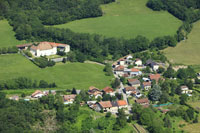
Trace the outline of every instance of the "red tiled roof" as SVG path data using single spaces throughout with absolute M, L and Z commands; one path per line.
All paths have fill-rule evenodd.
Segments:
M 20 48 L 21 47 L 27 47 L 33 45 L 30 43 L 28 44 L 17 45 L 16 47 Z
M 149 102 L 148 98 L 144 98 L 142 99 L 138 99 L 137 98 L 136 103 L 142 104 L 143 103 L 149 103 Z
M 93 87 L 95 86 L 91 86 L 90 85 L 89 90 L 97 89 L 99 88 Z
M 151 82 L 143 82 L 143 86 L 151 86 Z
M 110 93 L 115 91 L 110 87 L 106 86 L 108 87 L 106 87 L 102 90 L 107 93 Z
M 137 89 L 134 87 L 126 87 L 125 90 L 128 91 L 135 91 Z
M 155 80 L 158 81 L 161 77 L 161 75 L 159 74 L 150 74 L 149 77 L 151 80 Z
M 42 93 L 40 94 L 44 93 L 43 92 L 39 90 L 36 90 L 32 95 L 33 98 L 35 95 Z
M 110 101 L 102 101 L 98 103 L 102 106 L 101 107 L 105 108 L 109 108 L 113 106 L 112 105 Z
M 138 79 L 128 79 L 128 82 L 132 82 L 139 81 Z
M 117 102 L 118 106 L 126 106 L 127 104 L 128 103 L 124 100 L 118 100 Z
M 115 71 L 123 71 L 124 70 L 124 66 L 121 66 L 121 65 L 117 67 L 116 66 Z
M 141 70 L 134 68 L 132 68 L 131 71 L 134 72 L 139 72 Z
M 75 99 L 76 95 L 74 94 L 70 94 L 72 95 L 64 95 L 64 100 L 67 101 L 71 99 Z

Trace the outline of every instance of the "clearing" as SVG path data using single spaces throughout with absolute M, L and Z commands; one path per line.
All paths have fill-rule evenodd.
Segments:
M 11 79 L 13 78 L 22 76 L 27 77 L 34 79 L 39 80 L 43 79 L 49 82 L 55 82 L 58 86 L 59 89 L 70 89 L 74 87 L 78 89 L 88 89 L 89 86 L 95 86 L 100 88 L 100 89 L 106 86 L 110 85 L 112 77 L 108 76 L 105 76 L 105 74 L 103 71 L 104 66 L 99 65 L 95 64 L 83 63 L 67 63 L 65 64 L 61 63 L 57 63 L 55 66 L 42 69 L 33 64 L 33 63 L 21 55 L 19 54 L 12 54 L 10 55 L 1 55 L 0 58 L 0 80 L 4 80 Z
M 109 4 L 103 5 L 101 7 L 103 11 L 104 15 L 102 17 L 92 18 L 83 19 L 74 21 L 64 24 L 59 25 L 55 25 L 54 27 L 61 28 L 68 28 L 75 32 L 85 33 L 98 34 L 103 35 L 109 37 L 123 37 L 128 39 L 131 38 L 135 37 L 138 35 L 142 35 L 150 39 L 160 36 L 168 35 L 172 35 L 176 34 L 176 31 L 181 24 L 182 22 L 167 12 L 165 11 L 161 11 L 157 12 L 152 10 L 147 7 L 146 6 L 147 0 L 117 0 L 117 1 Z
M 7 20 L 0 20 L 0 49 L 1 47 L 16 46 L 18 44 L 22 44 L 26 42 L 24 41 L 18 41 L 15 37 L 15 33 L 10 25 L 9 25 Z
M 176 64 L 193 65 L 200 65 L 199 59 L 200 57 L 200 25 L 200 21 L 197 22 L 193 24 L 193 28 L 190 34 L 188 35 L 188 39 L 179 43 L 176 47 L 170 47 L 164 50 L 165 53 L 167 57 L 170 61 L 171 62 Z

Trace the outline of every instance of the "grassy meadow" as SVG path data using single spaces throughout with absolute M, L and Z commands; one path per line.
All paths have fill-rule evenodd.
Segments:
M 117 1 L 109 4 L 103 5 L 101 7 L 103 11 L 104 15 L 102 17 L 92 18 L 83 19 L 74 21 L 64 24 L 59 25 L 55 25 L 54 27 L 61 28 L 68 28 L 72 30 L 73 31 L 83 33 L 100 34 L 109 37 L 117 37 L 132 38 L 138 36 L 136 35 L 141 35 L 145 36 L 150 39 L 152 39 L 159 36 L 169 35 L 173 35 L 177 32 L 176 31 L 181 24 L 182 22 L 167 12 L 161 11 L 157 12 L 150 9 L 146 7 L 146 4 L 147 0 L 117 0 Z
M 58 85 L 58 89 L 70 89 L 74 87 L 78 89 L 88 89 L 88 87 L 93 85 L 102 89 L 104 87 L 110 85 L 112 77 L 106 76 L 103 70 L 104 67 L 100 65 L 95 64 L 83 63 L 65 63 L 67 64 L 59 63 L 55 65 L 57 66 L 50 67 L 43 69 L 40 68 L 35 65 L 30 61 L 21 55 L 19 54 L 14 54 L 10 55 L 1 55 L 0 58 L 0 80 L 12 79 L 13 78 L 22 76 L 27 77 L 29 77 L 33 79 L 39 80 L 43 79 L 49 82 L 54 82 Z
M 168 59 L 173 63 L 179 64 L 192 65 L 200 65 L 200 32 L 200 21 L 197 22 L 193 24 L 193 28 L 191 32 L 188 36 L 188 39 L 179 43 L 175 48 L 170 47 L 164 50 L 165 53 Z
M 13 28 L 9 25 L 7 20 L 0 20 L 0 48 L 3 47 L 14 46 L 18 44 L 24 43 L 24 41 L 19 41 L 15 38 L 15 34 L 13 30 L 11 29 Z

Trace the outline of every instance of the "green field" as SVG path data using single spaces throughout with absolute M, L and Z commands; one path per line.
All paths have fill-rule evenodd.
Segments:
M 12 31 L 12 27 L 8 24 L 8 21 L 4 20 L 0 20 L 0 48 L 3 47 L 14 46 L 18 44 L 25 43 L 24 41 L 19 41 L 15 38 L 15 34 L 13 30 Z
M 116 2 L 101 6 L 104 14 L 102 17 L 92 18 L 83 19 L 70 22 L 65 24 L 57 25 L 54 27 L 63 28 L 70 28 L 72 31 L 84 33 L 91 33 L 91 34 L 95 33 L 107 36 L 108 37 L 117 37 L 132 38 L 138 35 L 142 35 L 147 37 L 150 39 L 152 39 L 159 36 L 168 35 L 173 35 L 177 32 L 176 31 L 181 24 L 182 22 L 167 12 L 161 11 L 157 12 L 147 8 L 145 4 L 146 4 L 147 0 L 117 0 L 117 2 Z
M 189 65 L 200 65 L 200 32 L 200 21 L 197 22 L 193 24 L 193 28 L 191 32 L 188 36 L 188 39 L 178 44 L 177 45 L 175 48 L 168 48 L 164 50 L 168 59 L 173 63 Z
M 74 87 L 78 89 L 88 89 L 89 86 L 95 86 L 101 88 L 106 87 L 104 86 L 110 85 L 112 77 L 105 76 L 105 74 L 103 71 L 103 66 L 95 64 L 81 63 L 68 63 L 64 64 L 62 63 L 56 64 L 56 66 L 43 69 L 40 68 L 35 65 L 27 59 L 21 55 L 19 54 L 16 54 L 12 55 L 1 55 L 0 58 L 0 80 L 12 79 L 13 78 L 22 76 L 29 77 L 33 79 L 41 80 L 41 79 L 45 80 L 49 82 L 54 82 L 58 85 L 58 89 L 70 89 Z

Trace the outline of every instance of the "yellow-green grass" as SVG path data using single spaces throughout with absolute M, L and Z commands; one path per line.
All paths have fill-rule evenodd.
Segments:
M 101 6 L 102 9 L 104 14 L 102 17 L 92 18 L 83 19 L 74 21 L 64 24 L 54 26 L 54 27 L 63 28 L 68 28 L 72 30 L 73 31 L 83 33 L 100 34 L 109 37 L 117 37 L 132 38 L 137 36 L 138 35 L 142 35 L 150 39 L 152 39 L 159 36 L 169 35 L 173 35 L 177 32 L 176 31 L 181 24 L 182 22 L 167 12 L 163 11 L 156 12 L 146 7 L 146 4 L 147 0 L 117 0 L 117 2 L 115 2 Z
M 3 47 L 5 47 L 14 46 L 18 44 L 25 43 L 24 41 L 19 41 L 15 38 L 15 34 L 11 26 L 9 25 L 7 20 L 0 20 L 0 48 Z
M 188 39 L 179 43 L 175 48 L 170 47 L 170 48 L 165 49 L 164 51 L 168 59 L 173 63 L 177 64 L 194 65 L 200 65 L 200 31 L 200 21 L 197 22 L 193 24 L 193 28 L 191 32 L 188 36 Z M 195 66 L 195 68 L 199 68 L 197 67 Z
M 49 82 L 54 82 L 58 85 L 58 89 L 70 89 L 74 87 L 78 89 L 88 89 L 89 86 L 95 86 L 101 88 L 110 85 L 111 79 L 114 77 L 106 76 L 105 77 L 105 73 L 103 71 L 103 66 L 95 64 L 81 63 L 65 63 L 67 64 L 60 63 L 55 66 L 42 69 L 33 64 L 33 63 L 21 55 L 19 54 L 14 54 L 10 55 L 1 55 L 0 58 L 0 80 L 5 80 L 14 78 L 22 76 L 27 77 L 29 77 L 33 79 L 39 80 L 43 79 Z

